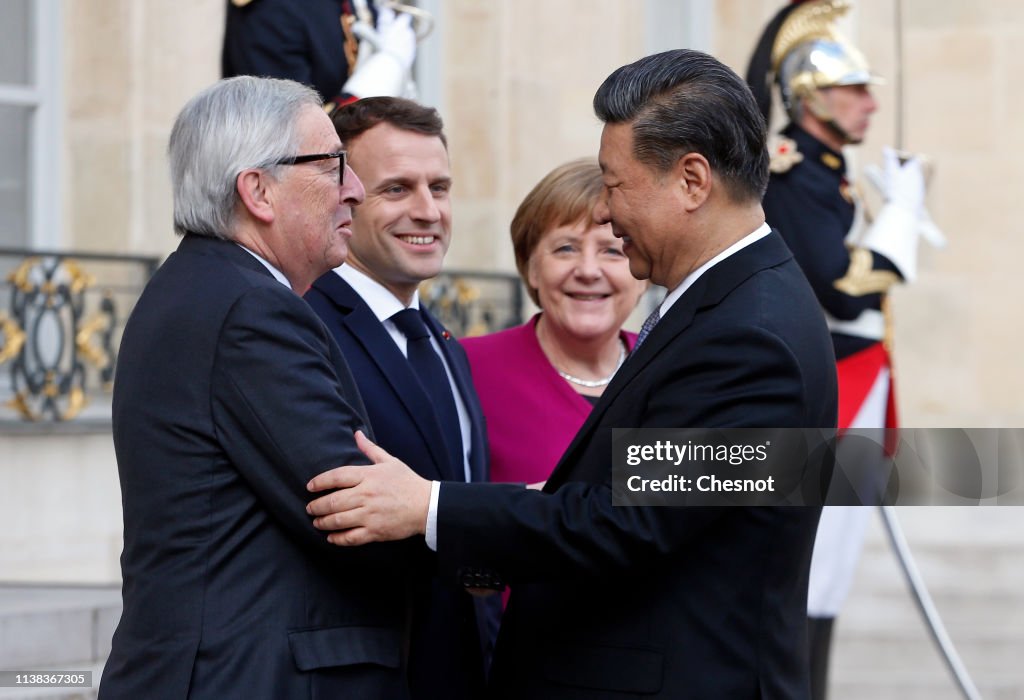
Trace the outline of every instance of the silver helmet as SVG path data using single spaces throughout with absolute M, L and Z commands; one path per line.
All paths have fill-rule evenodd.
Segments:
M 784 107 L 792 120 L 798 120 L 805 101 L 815 90 L 836 86 L 875 84 L 884 82 L 871 71 L 864 55 L 838 31 L 834 21 L 850 10 L 847 0 L 814 0 L 800 4 L 790 12 L 780 27 L 772 47 L 771 66 L 779 85 Z M 827 120 L 831 115 L 817 115 Z

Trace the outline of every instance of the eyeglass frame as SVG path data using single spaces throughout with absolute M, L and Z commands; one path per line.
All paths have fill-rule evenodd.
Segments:
M 337 157 L 340 163 L 339 178 L 339 186 L 344 185 L 344 175 L 347 165 L 347 151 L 343 150 L 333 153 L 324 153 L 292 156 L 280 159 L 272 164 L 275 165 L 293 165 L 332 159 Z

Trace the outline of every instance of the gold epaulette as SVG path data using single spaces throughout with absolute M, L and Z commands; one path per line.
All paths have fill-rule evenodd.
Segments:
M 877 270 L 873 268 L 873 257 L 870 250 L 863 248 L 852 248 L 850 254 L 850 264 L 845 275 L 833 283 L 835 289 L 851 296 L 863 296 L 875 293 L 884 293 L 900 281 L 900 277 L 894 272 L 887 270 Z
M 796 164 L 803 160 L 803 154 L 799 152 L 796 142 L 792 139 L 778 134 L 769 137 L 768 146 L 770 157 L 769 168 L 771 173 L 784 173 L 788 171 Z

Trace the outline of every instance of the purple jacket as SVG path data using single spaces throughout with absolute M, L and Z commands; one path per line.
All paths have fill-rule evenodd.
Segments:
M 546 480 L 591 411 L 592 404 L 576 392 L 557 373 L 545 356 L 537 340 L 535 326 L 541 315 L 537 314 L 525 324 L 489 335 L 461 339 L 470 363 L 473 379 L 486 420 L 490 453 L 490 476 L 492 481 L 533 483 Z M 622 336 L 630 350 L 635 343 L 636 334 L 622 332 Z

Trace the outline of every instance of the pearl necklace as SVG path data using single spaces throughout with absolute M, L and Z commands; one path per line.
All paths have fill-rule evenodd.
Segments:
M 620 354 L 616 365 L 611 374 L 604 378 L 595 380 L 588 380 L 579 378 L 555 368 L 560 377 L 574 384 L 588 388 L 596 388 L 606 386 L 613 378 L 626 359 L 626 343 L 620 339 Z

